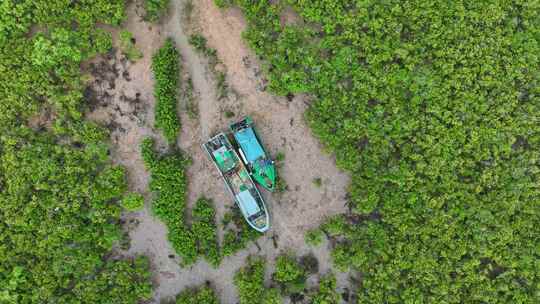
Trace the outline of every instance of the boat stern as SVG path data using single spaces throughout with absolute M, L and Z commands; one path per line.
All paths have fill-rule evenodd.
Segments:
M 239 208 L 244 217 L 250 226 L 256 230 L 260 232 L 266 232 L 269 228 L 269 216 L 266 207 L 262 201 L 262 198 L 256 189 L 241 191 L 235 198 Z
M 260 217 L 252 221 L 248 221 L 251 227 L 259 232 L 263 233 L 267 231 L 270 227 L 269 222 L 269 217 L 267 212 L 264 212 Z

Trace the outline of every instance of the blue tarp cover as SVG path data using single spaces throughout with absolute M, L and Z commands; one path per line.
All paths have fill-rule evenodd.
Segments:
M 245 212 L 247 217 L 249 217 L 253 215 L 259 213 L 260 209 L 256 202 L 254 198 L 251 194 L 249 190 L 246 190 L 241 192 L 237 195 L 236 196 L 241 208 Z
M 252 128 L 246 128 L 241 130 L 234 133 L 234 137 L 239 144 L 241 148 L 244 153 L 247 160 L 250 164 L 265 154 L 255 135 Z

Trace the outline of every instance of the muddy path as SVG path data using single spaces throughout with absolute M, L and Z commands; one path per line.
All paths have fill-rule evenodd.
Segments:
M 133 33 L 137 46 L 144 54 L 143 58 L 134 63 L 129 62 L 117 51 L 95 61 L 87 68 L 92 74 L 93 80 L 89 94 L 95 101 L 87 117 L 108 126 L 112 132 L 111 154 L 113 161 L 126 167 L 130 189 L 146 194 L 147 204 L 144 210 L 125 214 L 124 218 L 132 243 L 126 255 L 145 254 L 151 258 L 153 271 L 154 289 L 153 303 L 172 298 L 183 289 L 209 281 L 219 294 L 223 303 L 236 303 L 237 296 L 233 281 L 234 274 L 245 262 L 246 257 L 252 253 L 266 256 L 271 267 L 275 255 L 290 249 L 300 255 L 312 253 L 319 259 L 319 273 L 327 273 L 331 268 L 328 244 L 313 248 L 306 245 L 303 238 L 306 230 L 316 227 L 327 217 L 345 211 L 345 196 L 350 177 L 337 169 L 333 158 L 322 151 L 322 146 L 312 135 L 302 116 L 308 104 L 306 96 L 296 96 L 290 99 L 274 96 L 264 90 L 265 84 L 258 60 L 241 39 L 241 34 L 246 25 L 240 11 L 233 9 L 222 11 L 215 7 L 212 0 L 195 0 L 190 20 L 186 19 L 185 0 L 172 0 L 169 15 L 158 25 L 147 23 L 142 20 L 143 9 L 136 3 L 128 7 L 128 18 L 123 27 Z M 252 116 L 264 143 L 271 154 L 284 153 L 285 159 L 279 172 L 288 186 L 288 190 L 279 194 L 263 193 L 271 213 L 272 227 L 270 231 L 245 250 L 225 259 L 217 270 L 202 261 L 188 268 L 180 268 L 173 250 L 166 238 L 166 227 L 151 214 L 149 203 L 151 195 L 148 191 L 149 176 L 140 157 L 139 142 L 148 135 L 157 139 L 160 146 L 165 146 L 159 132 L 153 129 L 154 99 L 152 95 L 153 81 L 150 68 L 151 56 L 168 36 L 174 39 L 182 57 L 182 73 L 188 73 L 192 79 L 198 110 L 198 118 L 190 119 L 184 110 L 178 110 L 182 123 L 182 131 L 178 139 L 179 147 L 192 158 L 192 166 L 188 169 L 189 183 L 189 204 L 193 204 L 201 194 L 214 200 L 218 223 L 224 213 L 233 203 L 216 171 L 200 147 L 203 141 L 218 131 L 226 129 L 229 123 L 247 115 Z M 206 59 L 195 52 L 188 42 L 189 34 L 196 31 L 206 37 L 210 47 L 215 48 L 223 64 L 219 68 L 225 71 L 229 90 L 228 98 L 218 100 L 215 79 Z M 346 274 L 338 274 L 338 284 L 342 287 L 348 284 Z M 319 188 L 312 181 L 319 178 L 323 181 Z M 226 111 L 234 113 L 232 118 L 225 118 Z

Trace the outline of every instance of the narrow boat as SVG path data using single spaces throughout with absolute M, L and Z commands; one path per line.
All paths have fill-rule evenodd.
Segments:
M 274 192 L 276 180 L 276 172 L 274 162 L 269 157 L 262 145 L 255 131 L 252 119 L 249 117 L 245 117 L 244 119 L 238 122 L 231 124 L 230 127 L 238 147 L 239 153 L 245 165 L 246 165 L 254 180 L 263 187 Z
M 268 230 L 270 225 L 269 216 L 263 199 L 245 166 L 240 160 L 230 141 L 224 133 L 220 133 L 203 145 L 204 150 L 206 151 L 220 173 L 224 180 L 227 188 L 233 197 L 243 216 L 251 227 L 260 232 L 264 232 Z

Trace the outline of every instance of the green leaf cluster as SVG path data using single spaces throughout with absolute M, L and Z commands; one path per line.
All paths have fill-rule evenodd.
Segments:
M 301 258 L 299 262 L 294 254 L 290 253 L 286 253 L 278 256 L 275 262 L 275 270 L 272 275 L 270 285 L 265 285 L 265 260 L 261 257 L 249 256 L 246 265 L 237 272 L 234 277 L 234 282 L 237 288 L 239 296 L 239 304 L 263 304 L 283 303 L 283 297 L 291 297 L 291 301 L 296 296 L 304 299 L 304 303 L 331 304 L 335 304 L 340 303 L 341 297 L 336 290 L 336 281 L 335 276 L 331 273 L 322 276 L 319 281 L 319 285 L 315 286 L 311 289 L 306 289 L 306 281 L 308 274 L 313 274 L 318 271 L 308 264 L 313 264 L 312 259 L 315 259 L 315 264 L 317 264 L 316 258 L 312 256 L 305 256 Z
M 284 294 L 300 293 L 305 289 L 306 273 L 302 266 L 297 262 L 295 257 L 289 254 L 282 254 L 276 258 L 275 271 L 272 277 L 274 281 L 279 284 Z
M 214 291 L 210 286 L 204 286 L 199 288 L 193 289 L 189 289 L 181 292 L 176 298 L 176 304 L 219 304 L 219 301 Z
M 145 0 L 144 4 L 146 12 L 146 14 L 145 19 L 152 22 L 157 22 L 162 16 L 166 14 L 168 6 L 170 1 L 168 0 Z
M 212 201 L 206 198 L 202 197 L 196 201 L 195 206 L 192 211 L 192 223 L 191 227 L 192 233 L 196 236 L 198 244 L 198 250 L 199 254 L 204 256 L 206 260 L 210 262 L 215 268 L 221 263 L 221 255 L 217 235 L 217 228 L 215 220 L 215 210 Z
M 247 265 L 240 269 L 234 276 L 234 282 L 237 288 L 239 296 L 239 304 L 268 304 L 281 303 L 281 298 L 278 291 L 272 288 L 268 288 L 264 286 L 265 261 L 261 258 L 248 257 Z
M 190 164 L 190 160 L 184 157 L 178 150 L 166 155 L 159 155 L 153 148 L 154 144 L 152 138 L 145 138 L 141 144 L 141 151 L 144 162 L 151 175 L 150 190 L 154 192 L 155 196 L 152 205 L 152 209 L 155 215 L 159 217 L 166 225 L 168 229 L 168 238 L 176 252 L 182 257 L 182 264 L 187 265 L 193 264 L 197 260 L 198 254 L 196 237 L 192 233 L 187 225 L 185 217 L 186 203 L 187 179 L 185 173 L 185 168 Z
M 323 242 L 324 238 L 324 234 L 322 230 L 317 228 L 310 230 L 306 232 L 305 237 L 305 242 L 310 245 L 314 246 L 318 246 L 319 245 Z
M 526 1 L 451 2 L 435 0 L 421 1 L 315 1 L 291 0 L 279 2 L 235 0 L 234 4 L 242 9 L 248 23 L 244 38 L 265 63 L 270 89 L 281 95 L 309 93 L 316 99 L 305 114 L 313 131 L 336 156 L 337 165 L 351 173 L 350 198 L 351 214 L 334 220 L 323 228 L 333 240 L 335 264 L 344 269 L 352 268 L 362 273 L 363 280 L 358 295 L 362 303 L 536 303 L 539 296 L 540 273 L 538 248 L 540 237 L 535 228 L 540 225 L 540 126 L 535 118 L 540 116 L 540 10 L 537 3 Z M 299 22 L 284 25 L 281 17 L 284 4 L 290 5 L 298 15 Z
M 180 127 L 180 121 L 177 112 L 177 99 L 180 73 L 179 60 L 179 55 L 172 39 L 168 38 L 160 49 L 152 56 L 152 69 L 155 80 L 154 95 L 156 100 L 155 119 L 155 126 L 163 131 L 163 134 L 169 143 L 175 143 Z
M 139 193 L 130 193 L 126 195 L 125 195 L 121 203 L 123 208 L 129 211 L 137 211 L 143 208 L 144 206 L 144 197 Z
M 212 60 L 213 61 L 218 62 L 217 53 L 217 51 L 207 45 L 207 40 L 203 35 L 199 34 L 192 34 L 189 38 L 189 42 L 197 52 L 201 53 Z
M 312 295 L 311 294 L 311 299 L 310 303 L 317 304 L 337 304 L 341 302 L 341 297 L 336 291 L 336 277 L 332 274 L 328 274 L 321 278 L 319 282 L 318 290 Z

